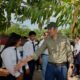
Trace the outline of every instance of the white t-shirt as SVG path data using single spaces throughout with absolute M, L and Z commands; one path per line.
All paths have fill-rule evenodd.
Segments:
M 23 51 L 24 57 L 28 56 L 33 55 L 34 51 L 33 49 L 33 45 L 31 40 L 30 40 L 26 42 L 23 47 Z M 38 42 L 34 41 L 34 45 L 38 44 L 36 43 Z
M 15 70 L 15 66 L 17 63 L 16 58 L 16 54 L 17 52 L 18 60 L 20 60 L 21 59 L 20 54 L 18 49 L 16 53 L 15 47 L 9 47 L 5 49 L 4 49 L 1 55 L 3 62 L 3 63 L 8 70 L 13 76 L 18 77 L 22 72 L 23 74 L 22 68 L 18 71 L 15 72 L 14 68 Z M 28 66 L 27 67 L 28 69 Z

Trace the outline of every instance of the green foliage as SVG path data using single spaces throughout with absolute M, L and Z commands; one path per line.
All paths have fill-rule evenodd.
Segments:
M 62 33 L 62 35 L 69 37 L 70 37 L 70 28 L 65 28 L 67 29 L 62 29 L 58 31 L 61 33 Z
M 26 2 L 25 2 L 22 0 L 15 0 L 17 1 L 13 0 L 2 0 L 2 3 L 0 4 L 4 5 L 4 8 L 1 8 L 3 11 L 4 9 L 7 15 L 6 17 L 7 19 L 8 25 L 11 19 L 11 14 L 14 13 L 15 14 L 15 18 L 19 21 L 23 21 L 22 22 L 27 19 L 31 19 L 31 23 L 33 23 L 37 22 L 40 28 L 40 25 L 42 28 L 42 26 L 46 20 L 48 21 L 52 15 L 54 10 L 55 10 L 56 5 L 56 3 L 57 5 L 56 0 L 52 1 L 54 0 L 26 0 Z M 22 3 L 23 5 L 24 6 L 21 5 Z
M 28 37 L 28 34 L 30 30 L 29 28 L 20 28 L 20 25 L 18 24 L 12 24 L 12 26 L 6 30 L 5 34 L 8 35 L 13 32 L 14 32 L 21 35 L 21 36 L 25 36 Z M 33 30 L 36 32 L 38 40 L 39 39 L 40 39 L 43 34 L 45 31 L 44 29 L 40 30 L 38 29 Z M 3 34 L 3 33 L 2 32 L 2 34 Z
M 44 34 L 45 30 L 44 29 L 40 30 L 41 29 L 36 29 L 33 31 L 35 31 L 37 35 L 37 39 L 41 39 L 41 36 Z
M 39 28 L 43 28 L 42 27 L 44 24 L 45 23 L 49 22 L 51 16 L 52 17 L 57 17 L 57 23 L 58 27 L 61 26 L 69 24 L 70 26 L 73 22 L 74 18 L 73 19 L 73 14 L 72 12 L 78 7 L 77 11 L 78 11 L 77 17 L 79 17 L 78 20 L 78 24 L 80 24 L 80 0 L 24 0 L 26 1 L 22 0 L 0 0 L 0 30 L 6 29 L 6 28 L 10 27 L 11 15 L 12 14 L 14 13 L 15 17 L 16 20 L 17 18 L 17 20 L 22 22 L 26 20 L 26 19 L 30 19 L 32 24 L 36 22 L 38 24 Z M 5 13 L 6 11 L 6 15 L 5 17 Z
M 18 34 L 20 34 L 22 36 L 28 36 L 28 34 L 30 30 L 31 29 L 25 28 L 27 29 L 22 28 L 21 29 L 19 24 L 15 24 L 13 25 L 9 28 L 6 30 L 5 34 L 9 35 L 10 33 L 15 32 Z

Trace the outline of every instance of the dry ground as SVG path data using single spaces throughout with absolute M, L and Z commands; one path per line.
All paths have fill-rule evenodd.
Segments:
M 36 69 L 34 75 L 33 80 L 41 80 L 41 71 L 38 71 Z

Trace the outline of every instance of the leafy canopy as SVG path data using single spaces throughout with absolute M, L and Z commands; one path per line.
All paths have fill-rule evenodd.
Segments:
M 57 21 L 56 21 L 58 26 L 61 26 L 59 25 L 63 26 L 65 23 L 65 25 L 69 24 L 73 29 L 75 25 L 75 23 L 79 24 L 76 26 L 79 26 L 80 22 L 80 0 L 0 0 L 0 30 L 4 29 L 5 27 L 5 29 L 10 26 L 11 16 L 11 14 L 14 14 L 15 15 L 15 19 L 17 19 L 17 20 L 22 22 L 26 20 L 26 19 L 30 19 L 31 21 L 31 23 L 35 23 L 36 22 L 38 24 L 39 28 L 43 28 L 42 27 L 45 23 L 49 22 L 51 16 L 52 17 L 57 17 Z

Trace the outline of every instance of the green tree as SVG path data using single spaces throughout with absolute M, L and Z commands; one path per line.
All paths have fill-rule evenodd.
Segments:
M 33 30 L 35 31 L 37 35 L 37 39 L 41 40 L 39 39 L 41 39 L 41 35 L 42 37 L 43 35 L 46 30 L 45 29 L 39 30 L 41 29 L 37 29 Z
M 24 0 L 26 1 L 22 0 L 0 0 L 0 5 L 1 11 L 0 15 L 1 13 L 0 17 L 4 18 L 3 17 L 5 18 L 6 19 L 2 20 L 0 21 L 2 23 L 1 21 L 3 21 L 4 26 L 5 25 L 7 25 L 5 27 L 9 27 L 10 25 L 11 16 L 12 12 L 15 16 L 15 17 L 18 21 L 22 21 L 22 22 L 26 20 L 26 19 L 30 19 L 31 21 L 31 23 L 35 23 L 35 21 L 38 25 L 40 29 L 41 29 L 44 24 L 45 23 L 49 22 L 51 16 L 52 17 L 57 17 L 57 25 L 59 26 L 61 25 L 62 27 L 65 23 L 65 25 L 69 24 L 71 28 L 71 33 L 75 33 L 75 29 L 78 28 L 78 27 L 80 23 L 80 0 Z M 5 16 L 5 13 L 4 15 L 5 11 L 7 15 L 6 14 L 6 18 Z M 2 13 L 3 15 L 4 16 L 2 17 Z M 1 27 L 3 27 L 3 26 L 0 26 Z M 77 23 L 77 27 L 76 25 Z M 5 23 L 6 21 L 6 24 Z
M 5 34 L 9 35 L 10 33 L 14 32 L 21 35 L 22 36 L 26 36 L 27 37 L 30 30 L 29 28 L 23 29 L 25 28 L 21 28 L 19 24 L 12 24 L 12 26 L 5 31 Z
M 3 34 L 3 31 L 2 34 L 10 35 L 9 34 L 13 32 L 14 32 L 21 35 L 21 36 L 25 36 L 28 37 L 28 35 L 31 30 L 28 28 L 23 28 L 19 26 L 21 25 L 17 24 L 12 24 L 10 28 L 9 27 L 6 31 L 5 30 Z M 35 29 L 34 31 L 36 32 L 38 40 L 39 39 L 40 39 L 43 34 L 45 31 L 44 29 L 40 30 L 41 29 Z

